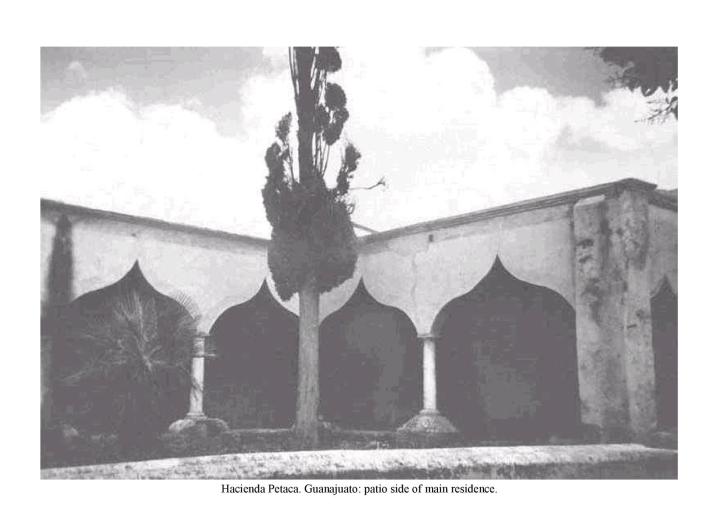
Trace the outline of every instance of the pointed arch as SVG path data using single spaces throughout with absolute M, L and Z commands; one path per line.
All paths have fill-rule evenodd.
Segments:
M 145 426 L 154 430 L 163 430 L 168 424 L 184 415 L 188 402 L 190 383 L 190 366 L 196 323 L 194 307 L 187 297 L 172 298 L 158 291 L 145 277 L 139 264 L 136 260 L 127 273 L 113 284 L 83 294 L 67 305 L 53 321 L 52 335 L 53 349 L 52 375 L 55 407 L 60 413 L 60 418 L 90 432 L 124 432 L 127 426 L 134 426 L 134 431 Z M 120 347 L 128 345 L 140 349 L 147 345 L 145 358 L 159 360 L 162 365 L 155 367 L 150 376 L 155 389 L 143 384 L 132 375 L 132 365 Z M 90 368 L 95 362 L 107 368 L 100 374 Z M 140 418 L 141 422 L 125 423 L 124 418 Z M 79 373 L 84 380 L 68 382 L 68 378 L 76 378 Z M 134 405 L 128 415 L 124 402 Z
M 661 281 L 656 292 L 651 298 L 652 332 L 652 340 L 654 356 L 655 382 L 655 393 L 658 425 L 658 429 L 670 429 L 677 428 L 678 412 L 678 305 L 677 296 L 669 280 L 665 276 Z
M 320 369 L 321 415 L 327 420 L 345 427 L 367 429 L 394 429 L 420 409 L 421 380 L 420 350 L 416 329 L 407 315 L 398 308 L 385 305 L 377 301 L 367 289 L 364 281 L 360 280 L 353 294 L 345 304 L 322 322 L 320 330 Z
M 574 310 L 561 295 L 547 288 L 525 282 L 512 275 L 497 256 L 489 272 L 472 290 L 448 303 L 437 316 L 433 328 L 437 336 L 437 384 L 439 388 L 439 408 L 457 427 L 469 436 L 485 439 L 527 441 L 574 434 L 579 421 L 579 407 Z
M 201 321 L 200 327 L 202 332 L 206 333 L 210 333 L 211 329 L 215 324 L 219 317 L 227 310 L 232 307 L 249 302 L 253 298 L 259 294 L 264 294 L 263 288 L 269 279 L 263 277 L 263 281 L 258 281 L 245 292 L 238 294 L 233 294 L 222 296 L 220 301 L 214 302 L 207 310 Z M 273 297 L 276 302 L 280 303 L 272 288 L 268 284 L 269 290 Z M 285 309 L 292 310 L 288 304 L 281 304 Z M 292 311 L 296 314 L 297 310 Z
M 289 427 L 293 422 L 296 404 L 297 370 L 298 318 L 275 299 L 270 290 L 267 281 L 263 281 L 259 290 L 250 300 L 226 309 L 216 320 L 210 330 L 210 349 L 216 356 L 207 361 L 205 368 L 204 395 L 204 407 L 207 414 L 225 420 L 231 427 L 248 428 L 264 427 L 268 428 Z

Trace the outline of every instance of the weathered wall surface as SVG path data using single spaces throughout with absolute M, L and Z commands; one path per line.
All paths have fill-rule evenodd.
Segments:
M 576 316 L 581 412 L 583 422 L 609 437 L 643 438 L 657 427 L 655 396 L 654 356 L 652 337 L 651 297 L 664 275 L 676 277 L 676 213 L 651 204 L 656 195 L 652 186 L 638 181 L 631 181 L 624 184 L 616 184 L 608 192 L 579 200 L 574 207 Z

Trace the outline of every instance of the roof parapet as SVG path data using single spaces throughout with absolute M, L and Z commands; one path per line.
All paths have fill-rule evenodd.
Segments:
M 656 191 L 657 185 L 634 178 L 627 178 L 617 181 L 526 200 L 458 215 L 418 223 L 384 231 L 370 233 L 358 239 L 358 243 L 362 245 L 395 238 L 404 235 L 409 235 L 482 221 L 496 217 L 511 215 L 527 211 L 574 203 L 582 199 L 599 195 L 613 195 L 627 189 L 649 193 L 650 204 L 677 211 L 677 197 Z M 267 247 L 269 243 L 268 239 L 162 220 L 148 217 L 132 215 L 80 206 L 42 198 L 41 203 L 41 210 L 49 210 L 71 215 L 81 215 L 137 224 L 158 228 L 168 229 L 187 233 L 217 237 Z M 356 224 L 357 228 L 367 231 L 373 230 Z
M 380 232 L 360 238 L 359 243 L 366 244 L 391 239 L 404 235 L 408 235 L 420 233 L 487 220 L 496 217 L 506 216 L 528 211 L 567 204 L 573 204 L 582 199 L 599 195 L 614 195 L 627 189 L 649 193 L 651 203 L 663 206 L 664 202 L 667 208 L 676 210 L 676 198 L 665 196 L 655 191 L 658 185 L 633 178 L 627 178 L 617 181 L 526 200 L 454 216 L 427 221 Z

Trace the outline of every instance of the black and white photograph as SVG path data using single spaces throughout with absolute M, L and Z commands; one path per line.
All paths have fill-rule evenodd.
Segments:
M 41 50 L 43 151 L 57 176 L 41 200 L 43 478 L 677 478 L 677 47 L 533 48 L 57 48 Z
M 39 521 L 79 524 L 143 522 L 395 523 L 438 524 L 446 521 L 670 524 L 706 501 L 709 373 L 708 315 L 707 166 L 706 88 L 700 13 L 658 3 L 571 5 L 554 2 L 475 6 L 314 3 L 92 3 L 73 0 L 24 13 L 13 30 L 19 65 L 6 84 L 29 100 L 26 117 L 19 97 L 7 96 L 26 127 L 11 127 L 6 202 L 11 291 L 7 304 L 6 380 L 7 436 L 18 444 L 7 447 L 15 503 Z M 678 74 L 681 63 L 685 73 L 685 117 L 680 124 Z M 679 249 L 680 182 L 684 181 L 683 249 Z

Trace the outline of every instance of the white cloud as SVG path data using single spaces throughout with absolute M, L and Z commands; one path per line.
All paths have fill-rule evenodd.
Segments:
M 523 86 L 497 95 L 489 68 L 472 50 L 452 49 L 427 54 L 420 50 L 380 49 L 376 53 L 344 49 L 341 81 L 348 95 L 348 104 L 352 117 L 346 131 L 363 151 L 362 178 L 373 179 L 386 175 L 390 190 L 358 194 L 357 220 L 380 229 L 474 210 L 536 196 L 632 176 L 671 186 L 676 185 L 676 122 L 672 120 L 661 126 L 637 122 L 649 113 L 646 99 L 626 90 L 614 90 L 604 95 L 604 105 L 598 106 L 588 98 L 555 97 L 543 89 Z
M 286 47 L 262 47 L 262 53 L 263 57 L 267 58 L 271 65 L 275 67 L 284 67 L 287 63 L 288 52 Z
M 381 229 L 627 177 L 637 177 L 669 187 L 676 185 L 676 121 L 655 126 L 637 121 L 648 114 L 647 100 L 626 90 L 609 91 L 600 106 L 585 97 L 555 97 L 544 89 L 522 86 L 497 95 L 488 65 L 469 49 L 451 49 L 428 53 L 418 49 L 381 49 L 342 49 L 343 69 L 336 78 L 346 90 L 351 117 L 344 134 L 364 152 L 356 185 L 368 184 L 385 175 L 389 188 L 357 193 L 356 221 Z M 232 138 L 220 135 L 211 121 L 186 106 L 166 105 L 136 107 L 119 92 L 106 92 L 70 100 L 43 118 L 44 150 L 47 164 L 46 196 L 246 233 L 268 235 L 259 192 L 265 177 L 263 156 L 279 117 L 292 109 L 292 95 L 285 54 L 267 50 L 272 72 L 250 77 L 241 90 L 241 133 Z
M 138 108 L 120 91 L 108 91 L 70 100 L 43 117 L 41 132 L 43 159 L 42 186 L 43 196 L 84 205 L 249 234 L 268 235 L 269 231 L 263 212 L 260 191 L 265 175 L 261 157 L 256 157 L 248 144 L 219 134 L 213 122 L 196 112 L 177 105 L 153 105 Z

